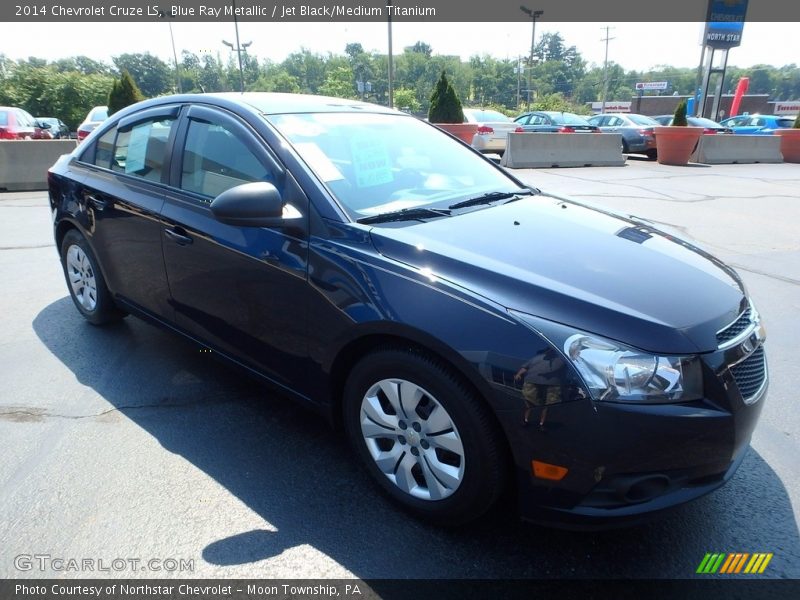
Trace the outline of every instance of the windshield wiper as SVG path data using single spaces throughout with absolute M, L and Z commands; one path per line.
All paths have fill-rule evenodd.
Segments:
M 500 200 L 512 199 L 518 196 L 536 194 L 540 191 L 536 189 L 524 189 L 516 192 L 491 192 L 453 204 L 448 207 L 450 209 L 455 209 L 478 205 L 487 204 Z
M 382 213 L 375 215 L 357 219 L 358 223 L 365 224 L 428 218 L 450 216 L 450 210 L 446 209 L 441 209 L 421 207 L 413 207 L 404 209 Z

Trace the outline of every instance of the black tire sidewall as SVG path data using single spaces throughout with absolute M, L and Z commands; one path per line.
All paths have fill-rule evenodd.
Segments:
M 83 317 L 92 324 L 101 325 L 120 319 L 123 315 L 116 307 L 108 290 L 97 260 L 86 238 L 78 230 L 72 229 L 65 234 L 61 246 L 61 259 L 62 267 L 71 299 Z M 67 262 L 67 251 L 72 246 L 77 246 L 83 251 L 91 265 L 95 280 L 96 287 L 97 301 L 94 309 L 90 311 L 83 307 L 74 294 L 70 281 Z
M 349 441 L 365 464 L 369 472 L 387 494 L 417 516 L 446 525 L 453 525 L 474 519 L 486 512 L 500 494 L 503 484 L 503 468 L 497 433 L 493 429 L 487 407 L 468 386 L 464 385 L 452 371 L 434 359 L 410 350 L 383 350 L 370 355 L 357 364 L 351 373 L 344 390 L 344 422 Z M 395 486 L 376 465 L 366 446 L 360 430 L 361 402 L 367 390 L 378 381 L 392 378 L 405 379 L 425 389 L 443 406 L 453 420 L 463 444 L 465 468 L 464 476 L 457 490 L 444 500 L 428 501 L 412 497 Z

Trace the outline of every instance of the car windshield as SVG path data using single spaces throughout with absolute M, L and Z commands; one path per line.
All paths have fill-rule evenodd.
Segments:
M 344 112 L 340 113 L 286 114 L 265 116 L 294 147 L 301 157 L 354 219 L 414 207 L 442 207 L 489 192 L 510 192 L 521 191 L 516 183 L 480 156 L 435 128 L 412 117 L 391 114 L 357 113 Z
M 788 128 L 793 127 L 794 121 L 794 119 L 790 118 L 782 118 L 777 120 L 777 127 L 782 128 Z
M 547 113 L 553 121 L 555 123 L 561 125 L 587 125 L 588 123 L 586 119 L 575 114 L 574 113 Z
M 464 111 L 467 121 L 474 123 L 489 122 L 511 122 L 511 119 L 505 115 L 499 112 L 490 110 L 465 109 Z
M 108 117 L 108 112 L 106 108 L 96 108 L 91 112 L 88 120 L 92 122 L 105 121 Z
M 8 113 L 5 111 L 0 111 L 0 125 L 4 126 L 8 124 Z
M 658 125 L 658 122 L 651 118 L 643 115 L 632 114 L 627 116 L 629 120 L 637 125 L 648 126 Z

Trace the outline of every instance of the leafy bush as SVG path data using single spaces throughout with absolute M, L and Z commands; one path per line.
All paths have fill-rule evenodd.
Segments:
M 672 123 L 672 126 L 684 126 L 684 127 L 688 125 L 687 118 L 687 102 L 684 98 L 678 105 L 675 110 Z
M 794 128 L 800 129 L 800 115 L 799 113 L 794 122 L 793 127 Z
M 428 118 L 431 123 L 436 123 L 451 124 L 464 122 L 464 116 L 462 106 L 452 85 L 448 80 L 443 70 L 441 76 L 438 81 L 430 100 L 430 106 Z

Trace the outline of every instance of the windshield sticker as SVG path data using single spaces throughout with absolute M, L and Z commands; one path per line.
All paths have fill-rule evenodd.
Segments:
M 136 173 L 145 169 L 145 158 L 150 131 L 151 123 L 141 125 L 137 126 L 132 129 L 128 145 L 128 151 L 125 164 L 125 173 Z
M 361 188 L 373 187 L 393 181 L 390 156 L 383 140 L 373 134 L 356 134 L 351 139 L 351 148 L 353 168 L 356 176 L 356 187 Z

